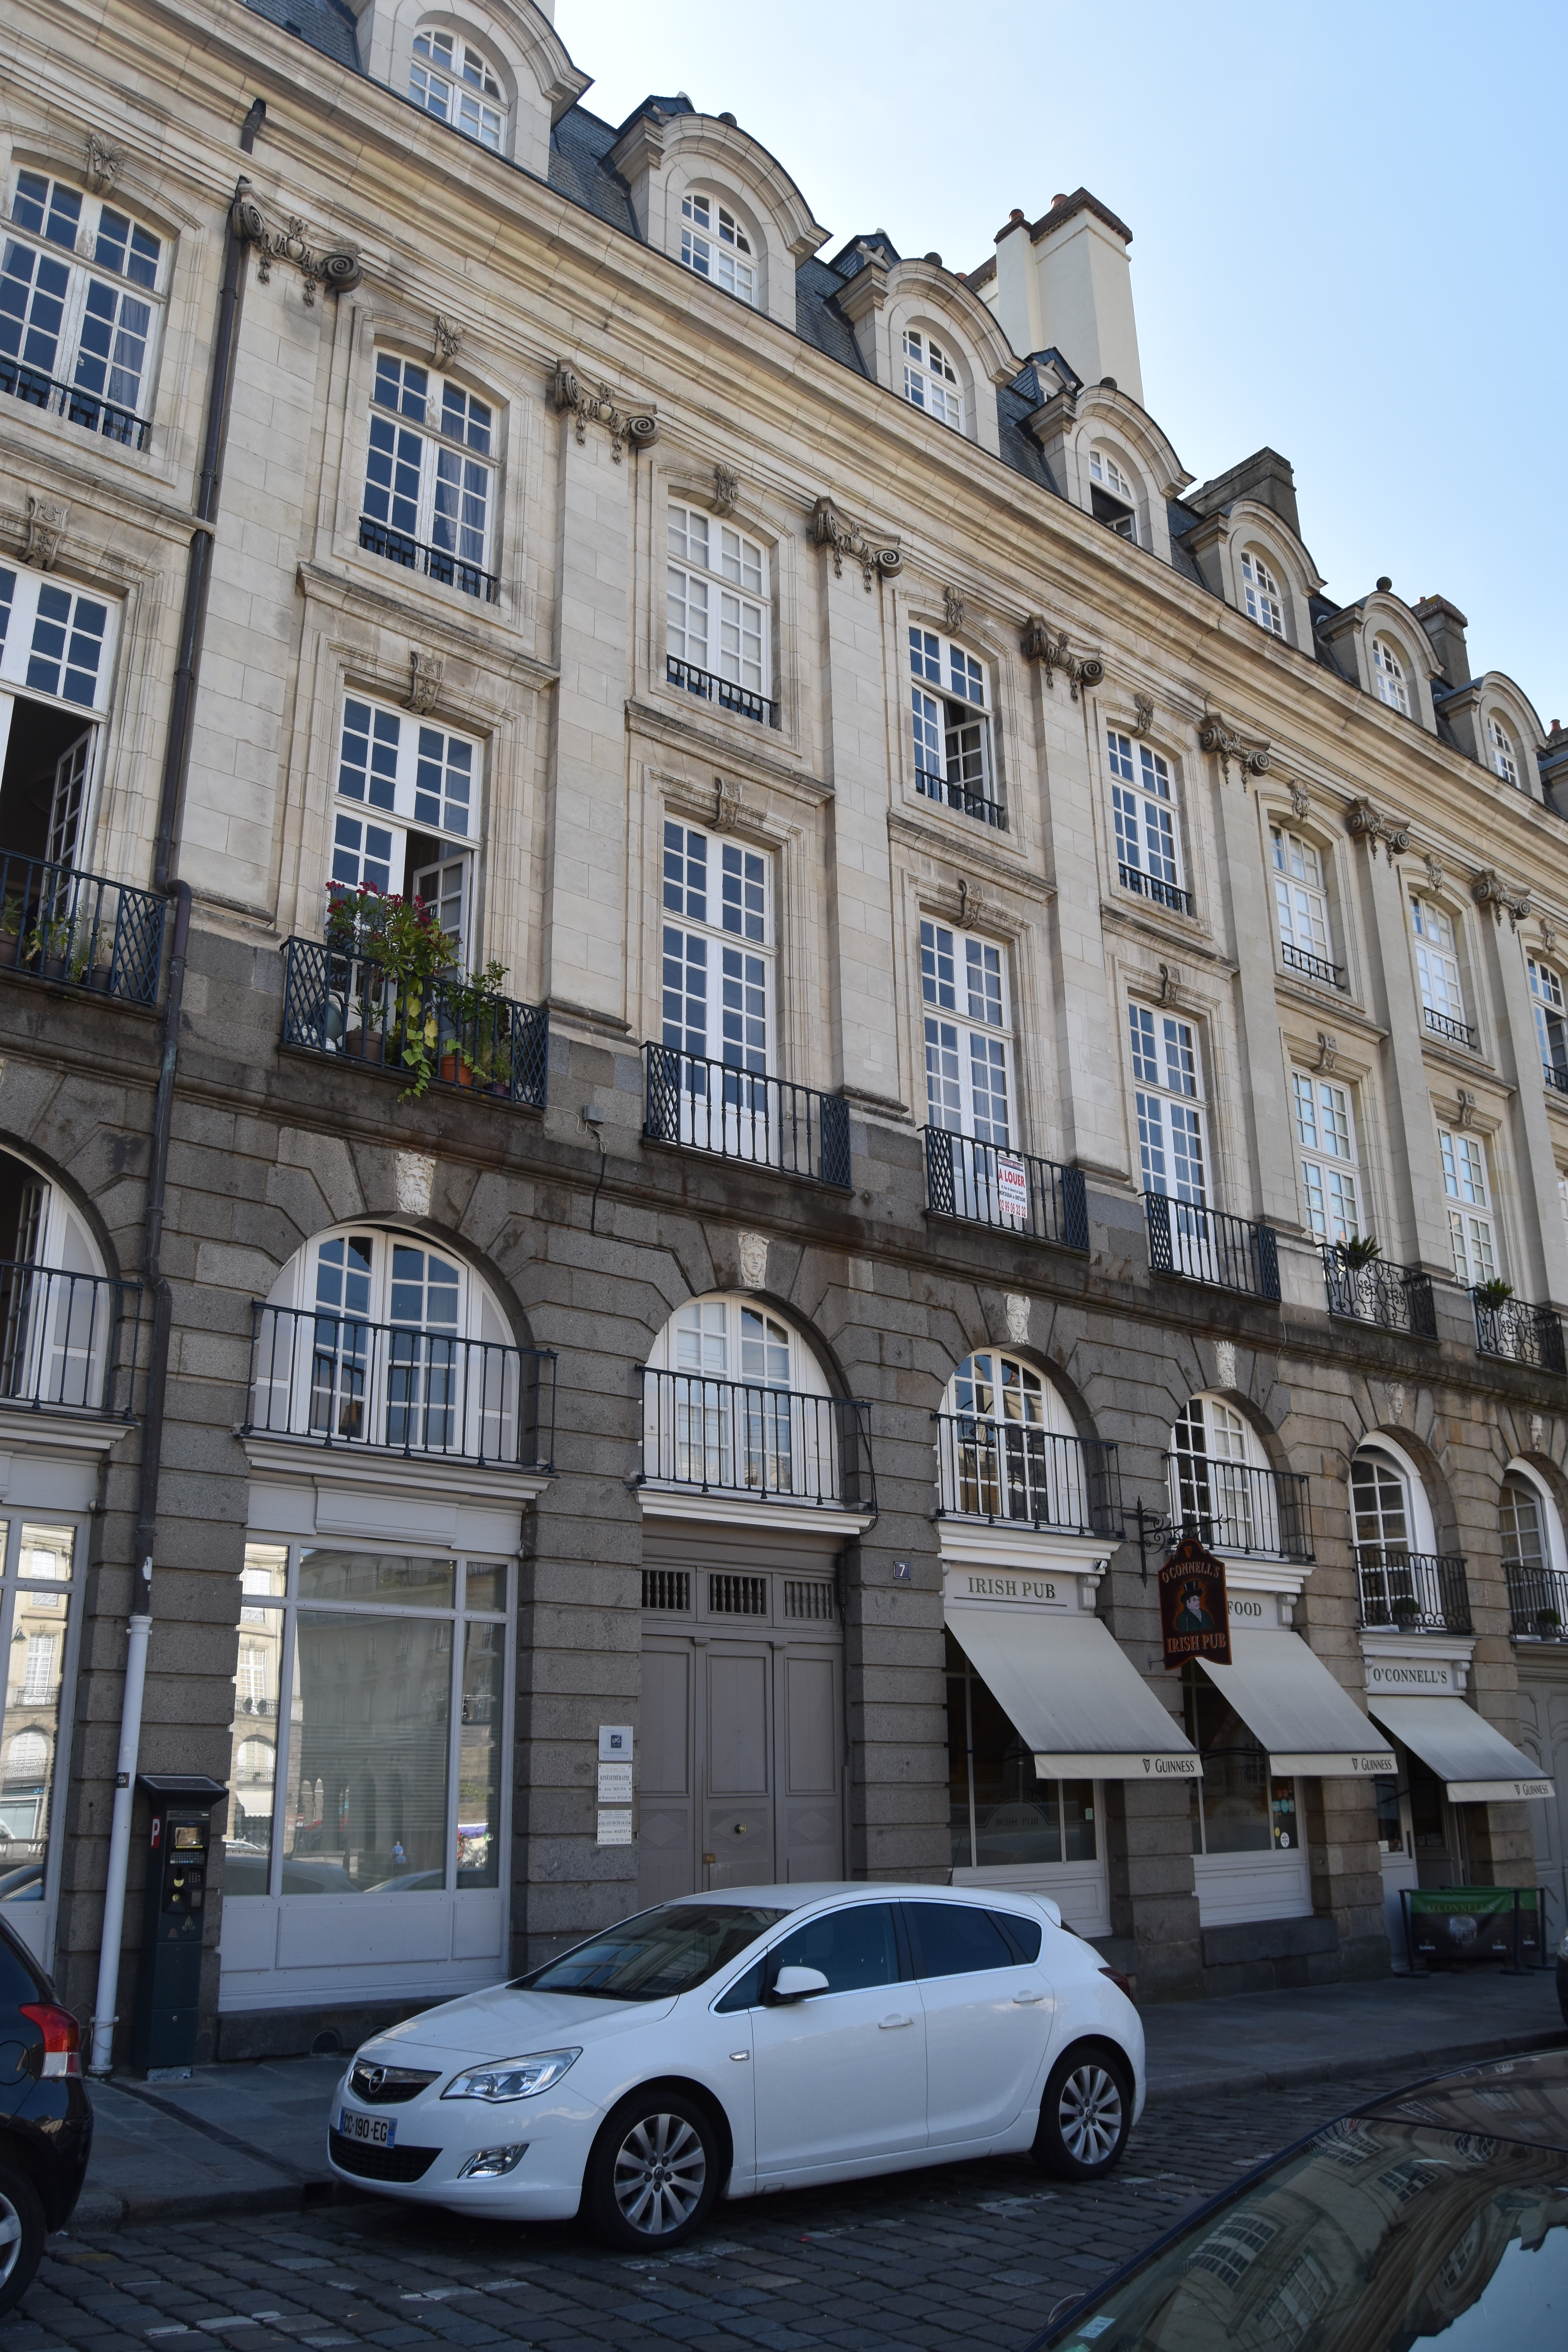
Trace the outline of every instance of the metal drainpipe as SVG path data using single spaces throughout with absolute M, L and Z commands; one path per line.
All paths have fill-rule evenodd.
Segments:
M 135 1779 L 152 1613 L 152 1582 L 172 1318 L 172 1293 L 160 1263 L 191 904 L 189 885 L 174 884 L 174 917 L 144 1216 L 143 1277 L 153 1297 L 153 1331 L 143 1423 L 135 1552 L 142 1588 L 128 1620 L 128 1643 L 89 2071 L 102 2076 L 111 2072 Z M 175 675 L 172 688 L 154 857 L 154 886 L 166 891 L 190 753 L 190 726 L 211 575 L 211 551 L 232 385 L 235 341 L 243 277 L 244 246 L 230 225 L 217 319 L 210 386 Z M 254 100 L 241 129 L 240 146 L 248 154 L 265 115 L 265 101 Z

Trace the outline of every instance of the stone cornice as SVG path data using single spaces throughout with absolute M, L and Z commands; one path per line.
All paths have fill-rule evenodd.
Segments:
M 815 775 L 804 765 L 792 765 L 780 757 L 765 752 L 750 740 L 760 731 L 748 721 L 746 733 L 729 730 L 682 712 L 678 714 L 634 696 L 626 699 L 625 709 L 628 730 L 646 736 L 668 749 L 687 751 L 704 761 L 775 784 L 813 805 L 822 805 L 834 798 L 833 786 Z

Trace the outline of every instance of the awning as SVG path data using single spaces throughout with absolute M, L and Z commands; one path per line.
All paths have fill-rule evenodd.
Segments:
M 1368 1703 L 1374 1717 L 1446 1781 L 1447 1798 L 1453 1802 L 1486 1802 L 1554 1796 L 1553 1782 L 1531 1759 L 1510 1744 L 1466 1701 L 1457 1696 L 1373 1696 Z
M 1232 1664 L 1227 1666 L 1199 1660 L 1219 1692 L 1268 1753 L 1271 1774 L 1368 1778 L 1394 1774 L 1396 1760 L 1357 1706 L 1301 1637 L 1288 1630 L 1241 1629 L 1231 1627 Z
M 1189 1780 L 1200 1777 L 1200 1761 L 1177 1724 L 1128 1662 L 1107 1628 L 1092 1615 L 967 1607 L 949 1611 L 947 1625 L 1034 1755 L 1036 1772 L 1047 1779 Z

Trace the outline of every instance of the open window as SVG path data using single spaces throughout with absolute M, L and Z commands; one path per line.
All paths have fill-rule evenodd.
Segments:
M 62 1192 L 31 1165 L 11 1153 L 0 1153 L 0 1404 L 91 1412 L 112 1410 L 118 1399 L 111 1393 L 122 1314 L 134 1315 L 134 1292 L 105 1276 L 102 1260 L 83 1223 Z
M 475 739 L 458 733 L 434 719 L 416 717 L 352 693 L 345 697 L 341 730 L 330 872 L 331 892 L 372 891 L 419 897 L 459 943 L 461 961 L 470 961 L 474 936 L 474 845 L 479 830 L 482 748 Z
M 1102 442 L 1091 446 L 1089 467 L 1091 512 L 1118 535 L 1136 545 L 1139 541 L 1136 517 L 1137 493 L 1132 478 L 1117 453 Z
M 924 796 L 1001 830 L 1008 826 L 996 774 L 987 666 L 958 643 L 921 626 L 910 626 L 909 635 L 916 791 Z

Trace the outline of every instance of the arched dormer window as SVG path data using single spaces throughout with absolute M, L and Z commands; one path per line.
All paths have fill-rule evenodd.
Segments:
M 1101 1513 L 1098 1490 L 1099 1455 L 1079 1443 L 1066 1402 L 1052 1382 L 1026 1360 L 1006 1351 L 986 1349 L 963 1360 L 949 1381 L 937 1422 L 941 1507 L 942 1513 L 1086 1534 L 1095 1532 Z
M 696 1487 L 706 1494 L 843 1506 L 839 1425 L 853 1409 L 831 1396 L 824 1370 L 803 1336 L 776 1311 L 746 1294 L 712 1294 L 689 1300 L 669 1318 L 655 1342 L 644 1372 L 643 1485 Z
M 1488 721 L 1488 734 L 1492 763 L 1496 772 L 1506 782 L 1517 788 L 1521 783 L 1519 753 L 1511 732 L 1500 717 L 1493 712 Z
M 684 267 L 754 307 L 758 288 L 757 261 L 752 239 L 733 211 L 712 194 L 703 189 L 689 190 L 682 198 L 679 257 Z
M 1387 637 L 1378 636 L 1373 642 L 1373 663 L 1376 691 L 1384 704 L 1406 716 L 1411 715 L 1412 709 L 1405 665 L 1400 654 Z
M 1286 635 L 1282 590 L 1274 573 L 1260 553 L 1255 548 L 1243 551 L 1240 566 L 1246 611 L 1248 616 L 1270 634 L 1283 638 Z
M 902 392 L 905 399 L 955 430 L 963 430 L 963 408 L 961 377 L 949 346 L 925 327 L 912 326 L 904 329 L 902 339 Z
M 447 28 L 425 24 L 415 33 L 408 94 L 416 105 L 494 152 L 502 151 L 506 123 L 506 103 L 498 72 L 482 50 L 466 37 Z
M 1091 446 L 1089 459 L 1091 512 L 1120 536 L 1137 545 L 1139 537 L 1136 520 L 1137 493 L 1132 479 L 1116 452 L 1101 442 Z

